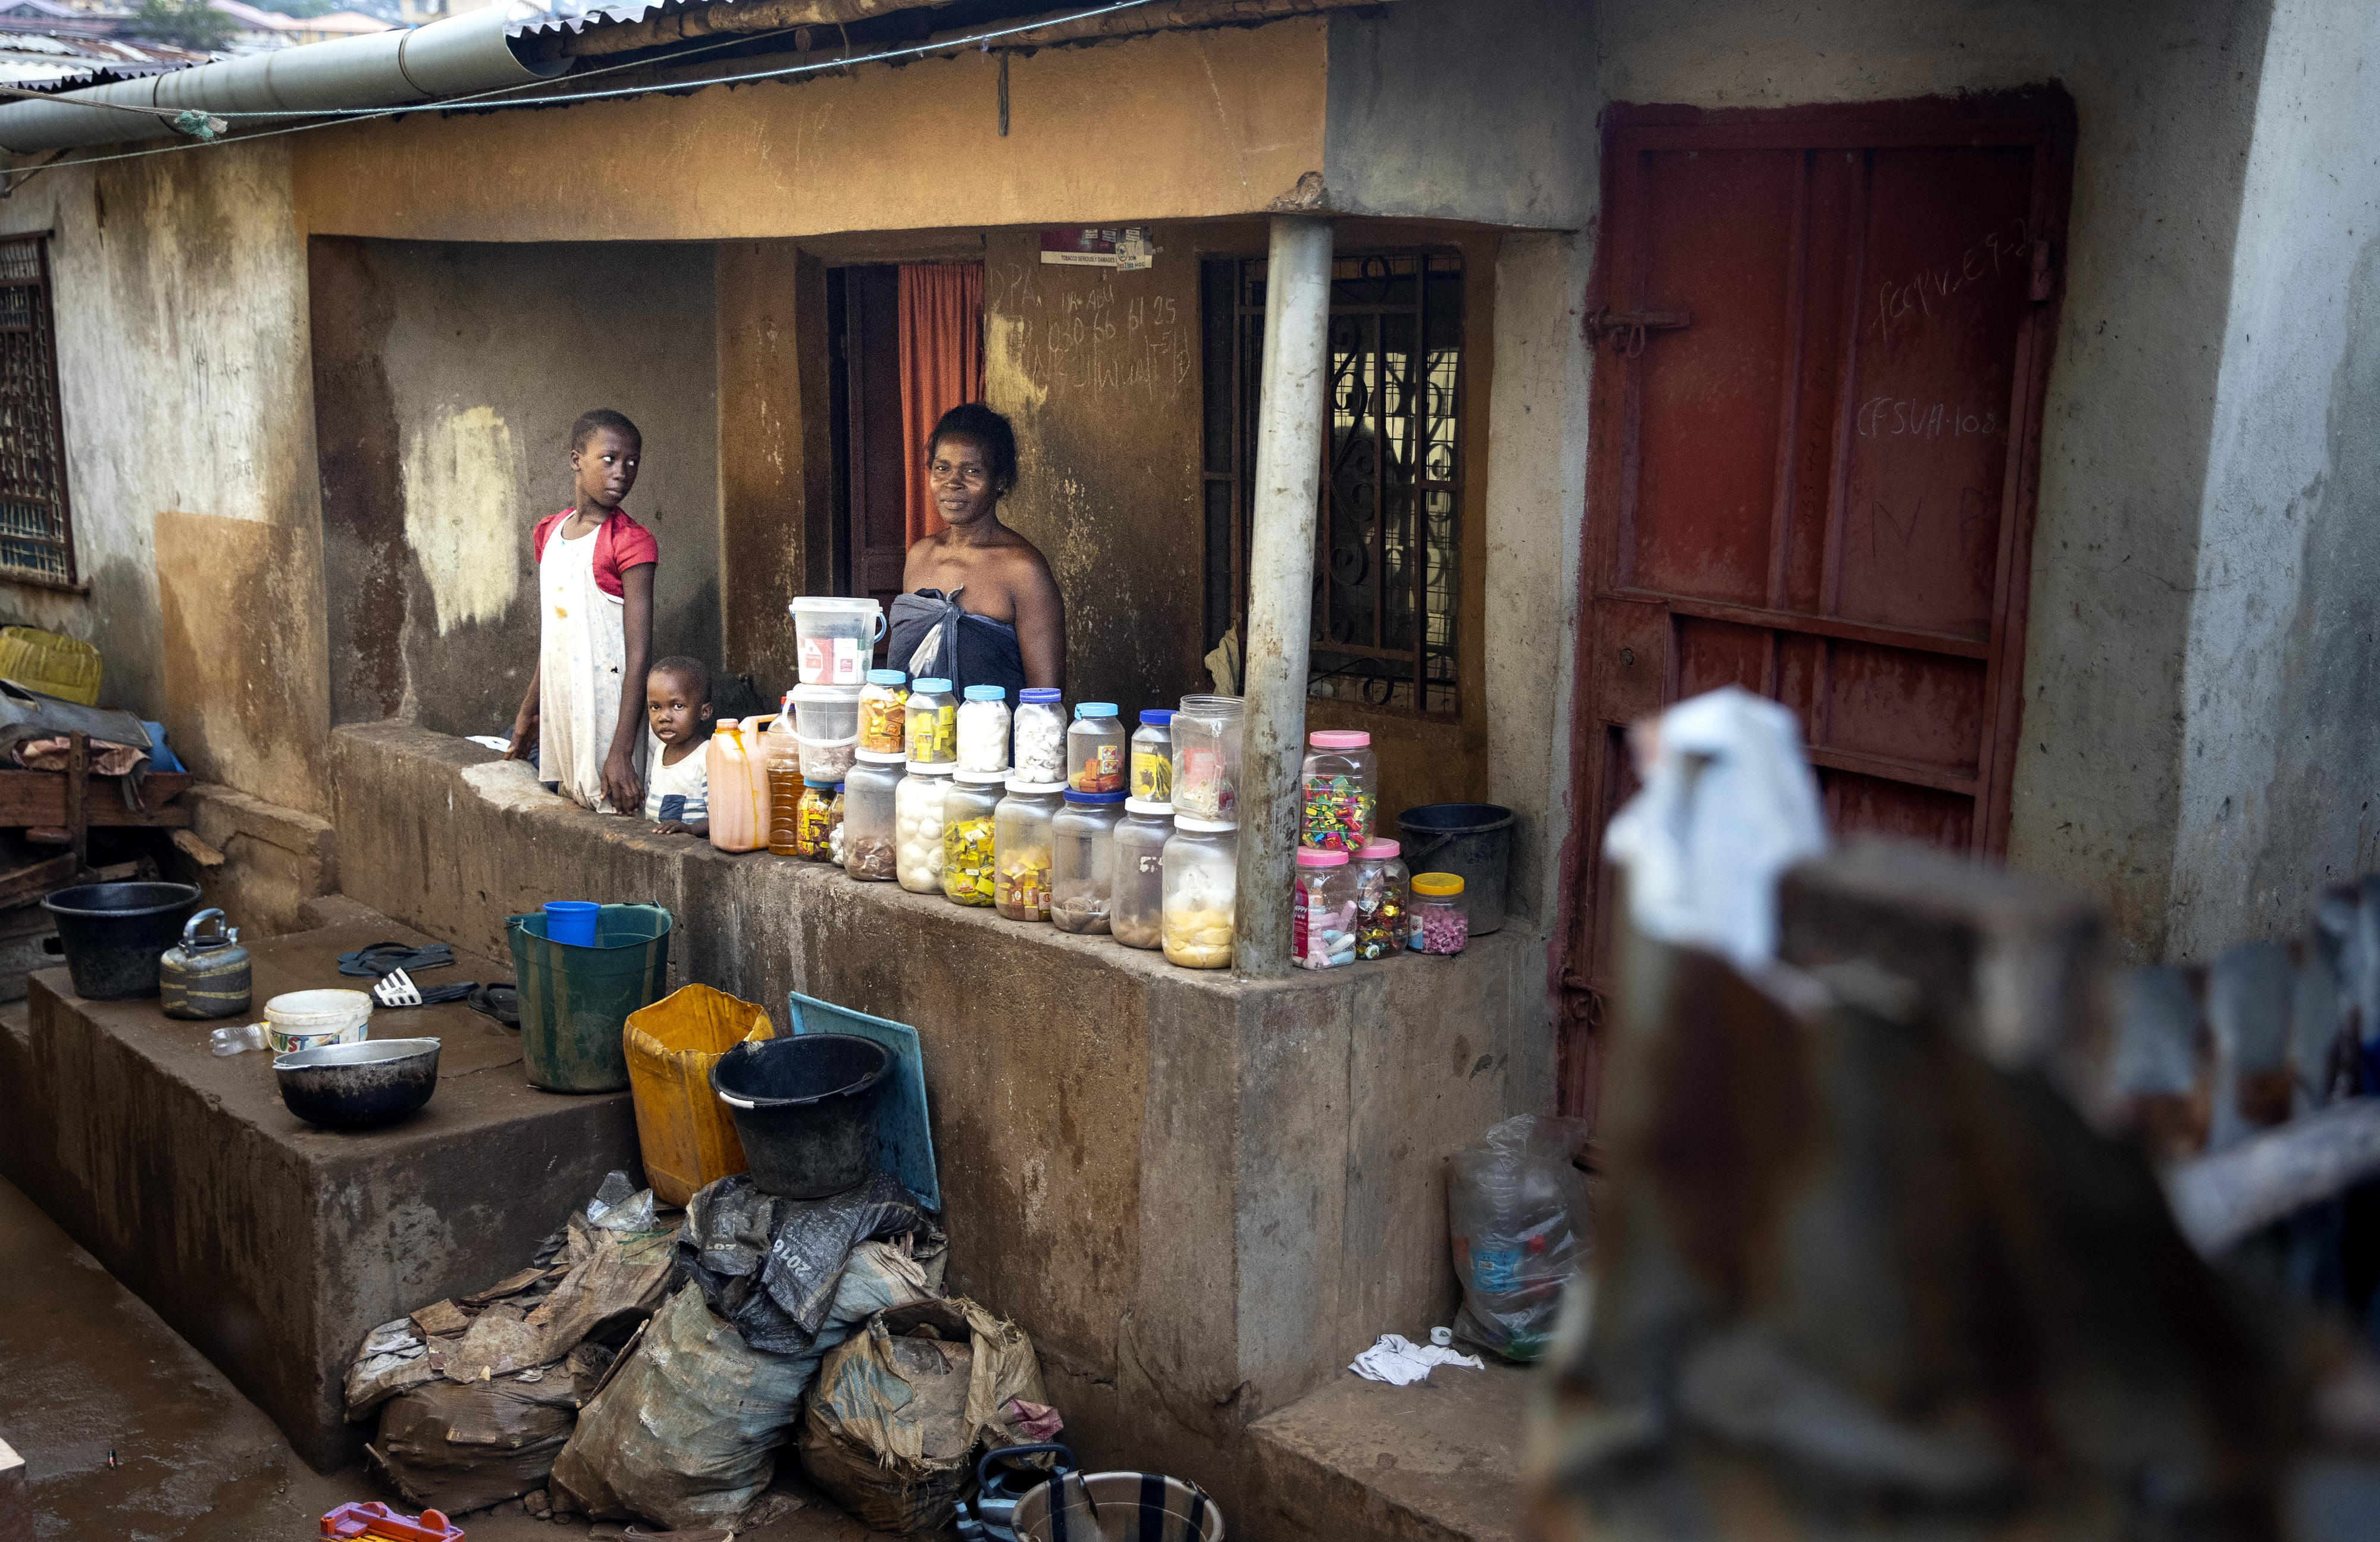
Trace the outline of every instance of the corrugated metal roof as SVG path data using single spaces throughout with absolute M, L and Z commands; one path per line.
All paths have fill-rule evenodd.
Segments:
M 171 46 L 41 27 L 21 13 L 0 17 L 0 83 L 35 90 L 70 90 L 152 76 L 208 62 L 211 55 Z

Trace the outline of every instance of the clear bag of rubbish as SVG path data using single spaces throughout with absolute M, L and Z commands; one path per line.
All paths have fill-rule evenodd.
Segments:
M 601 1230 L 626 1232 L 649 1231 L 655 1227 L 655 1199 L 651 1189 L 635 1190 L 624 1172 L 615 1171 L 609 1172 L 587 1208 L 587 1223 Z
M 1463 1296 L 1452 1330 L 1456 1339 L 1517 1363 L 1532 1363 L 1546 1354 L 1567 1283 L 1592 1257 L 1593 1202 L 1587 1176 L 1572 1160 L 1592 1133 L 1587 1121 L 1524 1114 L 1505 1121 L 1448 1160 L 1447 1183 L 1453 1265 Z

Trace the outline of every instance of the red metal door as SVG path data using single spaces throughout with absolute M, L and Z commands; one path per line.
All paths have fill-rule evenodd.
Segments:
M 1599 855 L 1603 822 L 1633 789 L 1624 726 L 1679 698 L 1731 683 L 1783 701 L 1800 715 L 1834 830 L 1889 832 L 1985 855 L 2003 851 L 2017 721 L 2040 398 L 2064 211 L 2070 109 L 2061 95 L 2034 93 L 1986 103 L 1737 115 L 1616 108 L 1607 120 L 1604 237 L 1597 309 L 1586 612 L 1580 635 L 1581 715 L 1573 761 L 1582 827 L 1571 853 L 1564 1101 L 1591 1107 L 1595 1082 L 1592 994 L 1604 987 L 1613 885 Z

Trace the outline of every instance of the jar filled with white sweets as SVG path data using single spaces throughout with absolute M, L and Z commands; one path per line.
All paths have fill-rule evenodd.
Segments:
M 896 877 L 902 888 L 911 892 L 937 894 L 942 893 L 943 849 L 943 804 L 951 784 L 950 765 L 929 766 L 912 762 L 896 793 Z
M 1005 689 L 998 686 L 978 685 L 966 686 L 956 714 L 956 759 L 960 771 L 1006 773 L 1008 767 L 1010 720 Z
M 1014 770 L 1018 780 L 1033 783 L 1062 783 L 1065 779 L 1065 741 L 1067 721 L 1060 702 L 1061 693 L 1052 687 L 1026 687 L 1019 691 L 1019 702 L 1014 716 Z

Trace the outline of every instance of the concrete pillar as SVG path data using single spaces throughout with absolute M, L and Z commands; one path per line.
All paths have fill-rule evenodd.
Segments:
M 1299 831 L 1298 794 L 1308 674 L 1325 394 L 1329 369 L 1328 342 L 1332 232 L 1327 218 L 1282 214 L 1271 221 L 1249 552 L 1244 755 L 1238 795 L 1240 817 L 1234 968 L 1245 977 L 1279 977 L 1291 967 L 1290 885 Z

